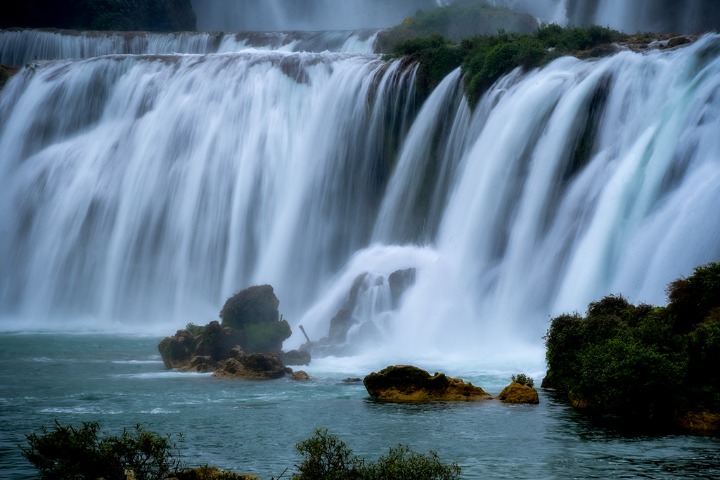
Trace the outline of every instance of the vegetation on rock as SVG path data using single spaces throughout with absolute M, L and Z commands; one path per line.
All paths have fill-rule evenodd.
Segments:
M 461 470 L 457 464 L 443 464 L 435 452 L 424 454 L 415 453 L 406 446 L 402 445 L 389 449 L 387 454 L 374 461 L 369 462 L 352 454 L 352 452 L 344 442 L 324 429 L 318 429 L 311 438 L 299 443 L 295 448 L 304 458 L 298 467 L 298 473 L 292 476 L 292 480 L 377 480 L 388 479 L 439 480 L 452 480 L 458 478 Z
M 500 31 L 524 33 L 530 33 L 538 28 L 537 20 L 529 14 L 520 13 L 504 8 L 489 5 L 483 0 L 457 0 L 450 5 L 425 11 L 419 10 L 416 15 L 397 26 L 381 31 L 378 35 L 375 49 L 381 53 L 392 53 L 399 43 L 421 37 L 439 35 L 456 42 L 464 38 L 479 35 L 492 35 Z
M 450 401 L 472 401 L 492 398 L 483 389 L 464 382 L 460 379 L 448 377 L 442 373 L 436 373 L 432 376 L 426 371 L 414 366 L 403 365 L 389 366 L 378 372 L 374 372 L 366 376 L 363 382 L 368 392 L 373 398 L 386 401 L 401 402 Z
M 467 38 L 457 43 L 438 35 L 416 38 L 397 44 L 391 52 L 391 57 L 408 56 L 419 63 L 416 80 L 420 93 L 427 94 L 449 73 L 457 67 L 461 67 L 464 75 L 466 96 L 471 106 L 475 105 L 483 93 L 502 76 L 519 67 L 525 71 L 542 66 L 559 57 L 569 55 L 585 58 L 604 56 L 617 51 L 613 44 L 626 38 L 624 34 L 610 29 L 596 26 L 585 28 L 565 28 L 553 24 L 543 26 L 533 33 L 515 33 L 501 32 L 493 36 L 482 35 Z
M 535 387 L 534 386 L 534 380 L 530 377 L 522 373 L 518 374 L 511 377 L 512 381 L 522 385 L 526 385 L 531 388 Z
M 718 429 L 720 415 L 720 293 L 720 263 L 712 263 L 695 269 L 693 275 L 672 282 L 667 289 L 669 304 L 664 307 L 631 304 L 621 296 L 611 295 L 589 305 L 586 315 L 566 314 L 553 318 L 546 336 L 548 376 L 543 385 L 558 388 L 576 406 L 625 418 L 646 419 L 688 425 L 687 417 L 709 419 L 702 428 Z
M 48 0 L 5 0 L 0 8 L 0 28 L 15 27 L 80 29 L 85 30 L 168 31 L 196 30 L 196 19 L 190 0 L 70 0 L 66 1 Z

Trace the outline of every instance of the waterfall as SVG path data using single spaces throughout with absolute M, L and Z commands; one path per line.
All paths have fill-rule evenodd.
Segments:
M 82 59 L 114 54 L 154 55 L 171 54 L 199 54 L 239 52 L 249 48 L 295 52 L 309 51 L 314 52 L 328 51 L 354 53 L 372 53 L 377 31 L 277 32 L 245 32 L 231 34 L 204 32 L 181 32 L 169 34 L 161 34 L 142 32 L 82 32 L 55 30 L 14 30 L 0 30 L 0 64 L 21 66 L 41 60 Z
M 358 348 L 392 351 L 486 352 L 515 342 L 539 345 L 551 314 L 584 309 L 589 301 L 616 292 L 635 302 L 664 303 L 664 285 L 700 264 L 720 259 L 720 95 L 720 36 L 709 35 L 684 48 L 640 54 L 627 51 L 593 62 L 564 57 L 536 72 L 514 72 L 498 81 L 472 110 L 464 100 L 461 72 L 452 72 L 421 105 L 414 91 L 414 69 L 402 61 L 387 62 L 374 55 L 250 49 L 212 54 L 119 55 L 35 62 L 13 77 L 0 93 L 0 328 L 117 329 L 172 331 L 189 322 L 204 323 L 214 318 L 226 297 L 251 284 L 271 283 L 292 326 L 304 325 L 312 339 L 322 338 L 356 282 L 360 286 L 347 339 Z M 414 282 L 395 301 L 391 276 L 412 268 Z
M 720 24 L 720 4 L 714 0 L 486 0 L 491 4 L 529 13 L 535 16 L 543 22 L 574 25 L 579 26 L 598 25 L 610 27 L 631 34 L 639 32 L 676 33 L 697 33 L 717 29 Z
M 269 31 L 292 30 L 317 31 L 326 30 L 347 30 L 390 27 L 401 23 L 405 17 L 414 15 L 418 9 L 428 9 L 447 3 L 443 0 L 271 0 L 192 0 L 193 8 L 197 16 L 197 28 L 202 30 L 241 31 Z

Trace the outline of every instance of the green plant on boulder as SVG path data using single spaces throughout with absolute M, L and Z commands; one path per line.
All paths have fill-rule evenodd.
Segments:
M 511 377 L 512 381 L 532 388 L 534 387 L 534 380 L 530 377 L 522 373 L 518 374 Z
M 245 327 L 246 343 L 246 349 L 250 352 L 281 352 L 283 341 L 291 336 L 291 329 L 287 321 L 283 320 L 270 323 L 247 324 Z

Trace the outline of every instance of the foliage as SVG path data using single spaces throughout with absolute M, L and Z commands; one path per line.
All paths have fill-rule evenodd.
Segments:
M 187 324 L 185 329 L 191 334 L 195 337 L 201 336 L 206 330 L 208 328 L 205 326 L 197 325 L 191 322 Z
M 160 480 L 179 467 L 179 461 L 169 436 L 161 436 L 145 430 L 138 424 L 131 433 L 125 429 L 120 436 L 99 437 L 100 425 L 96 422 L 84 422 L 80 428 L 62 425 L 56 421 L 52 432 L 43 426 L 40 434 L 33 433 L 26 436 L 29 447 L 21 447 L 24 456 L 40 472 L 40 478 L 57 480 L 72 479 L 94 480 L 101 477 L 107 480 L 126 480 L 126 471 L 132 471 L 137 480 Z
M 418 61 L 418 70 L 416 78 L 416 86 L 421 95 L 426 96 L 433 90 L 442 79 L 459 66 L 462 60 L 462 52 L 459 47 L 438 34 L 429 36 L 413 39 L 396 46 L 395 54 L 399 56 L 408 56 Z
M 672 282 L 668 288 L 668 307 L 634 306 L 621 296 L 608 296 L 589 305 L 586 316 L 564 314 L 553 319 L 545 339 L 547 348 L 546 355 L 550 377 L 554 386 L 591 409 L 624 417 L 669 420 L 675 413 L 702 410 L 720 412 L 720 375 L 717 370 L 720 360 L 720 264 L 713 263 L 697 268 L 692 276 Z
M 427 454 L 421 454 L 411 451 L 405 444 L 390 449 L 386 455 L 380 457 L 377 461 L 364 465 L 362 478 L 369 480 L 394 480 L 398 479 L 427 480 L 450 480 L 458 478 L 461 470 L 457 464 L 444 465 L 434 451 Z
M 246 349 L 250 352 L 274 352 L 282 350 L 282 342 L 291 336 L 291 328 L 286 320 L 267 323 L 247 324 L 244 329 L 246 337 Z
M 691 277 L 678 279 L 670 284 L 667 289 L 668 298 L 671 303 L 671 309 L 676 321 L 676 328 L 685 331 L 692 328 L 708 316 L 712 308 L 719 306 L 720 290 L 720 263 L 711 263 L 696 269 Z
M 529 387 L 534 387 L 534 380 L 530 377 L 524 374 L 521 373 L 516 375 L 512 375 L 512 381 Z
M 500 30 L 529 33 L 537 29 L 537 21 L 532 16 L 507 9 L 489 5 L 483 0 L 457 0 L 450 5 L 425 11 L 419 10 L 416 15 L 397 26 L 382 31 L 378 34 L 376 49 L 382 52 L 393 52 L 398 44 L 418 37 L 443 36 L 454 42 L 458 42 L 463 38 L 478 35 L 491 35 L 496 33 Z
M 572 55 L 584 58 L 604 55 L 615 50 L 609 45 L 626 37 L 619 32 L 606 28 L 595 26 L 584 28 L 566 28 L 551 24 L 543 26 L 533 33 L 509 33 L 502 31 L 493 36 L 482 35 L 465 38 L 457 45 L 437 35 L 414 39 L 398 43 L 392 52 L 392 56 L 408 55 L 419 61 L 421 75 L 417 76 L 420 88 L 431 88 L 438 84 L 447 73 L 460 66 L 465 77 L 465 91 L 470 105 L 474 106 L 485 91 L 502 76 L 509 73 L 516 68 L 521 68 L 525 71 L 540 67 L 561 56 Z
M 316 429 L 314 436 L 297 444 L 296 449 L 304 458 L 303 462 L 297 466 L 298 474 L 292 476 L 292 480 L 334 480 L 357 479 L 361 478 L 360 471 L 362 467 L 358 458 L 354 456 L 348 446 L 336 436 L 329 434 L 328 429 Z
M 459 477 L 460 468 L 457 464 L 444 465 L 439 459 L 436 453 L 420 454 L 412 451 L 406 446 L 401 445 L 389 449 L 387 454 L 372 462 L 367 462 L 363 459 L 354 455 L 345 443 L 337 437 L 328 433 L 327 429 L 318 429 L 311 438 L 299 443 L 296 447 L 298 451 L 304 458 L 303 462 L 297 466 L 298 473 L 292 476 L 292 480 L 432 480 L 453 480 Z

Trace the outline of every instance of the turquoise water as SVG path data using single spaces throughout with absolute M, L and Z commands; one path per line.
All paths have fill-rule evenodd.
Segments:
M 308 384 L 283 380 L 260 382 L 222 380 L 199 374 L 182 374 L 165 370 L 156 349 L 159 338 L 106 335 L 6 334 L 0 334 L 0 478 L 35 479 L 35 471 L 21 456 L 18 445 L 24 443 L 25 435 L 57 420 L 65 424 L 100 420 L 105 431 L 114 433 L 138 423 L 158 433 L 184 434 L 179 450 L 188 464 L 210 464 L 240 472 L 256 473 L 262 480 L 277 476 L 300 461 L 293 445 L 312 435 L 314 428 L 325 427 L 346 441 L 355 453 L 373 459 L 400 442 L 417 451 L 435 450 L 445 462 L 455 461 L 463 468 L 462 478 L 720 478 L 720 437 L 665 435 L 635 435 L 594 424 L 542 391 L 540 406 L 509 406 L 494 402 L 457 404 L 403 405 L 377 403 L 370 400 L 362 384 L 343 384 L 343 378 L 368 374 L 365 370 L 350 376 L 347 360 L 334 373 L 331 360 L 306 368 L 314 380 Z M 480 370 L 466 378 L 495 394 L 508 379 L 496 372 Z

